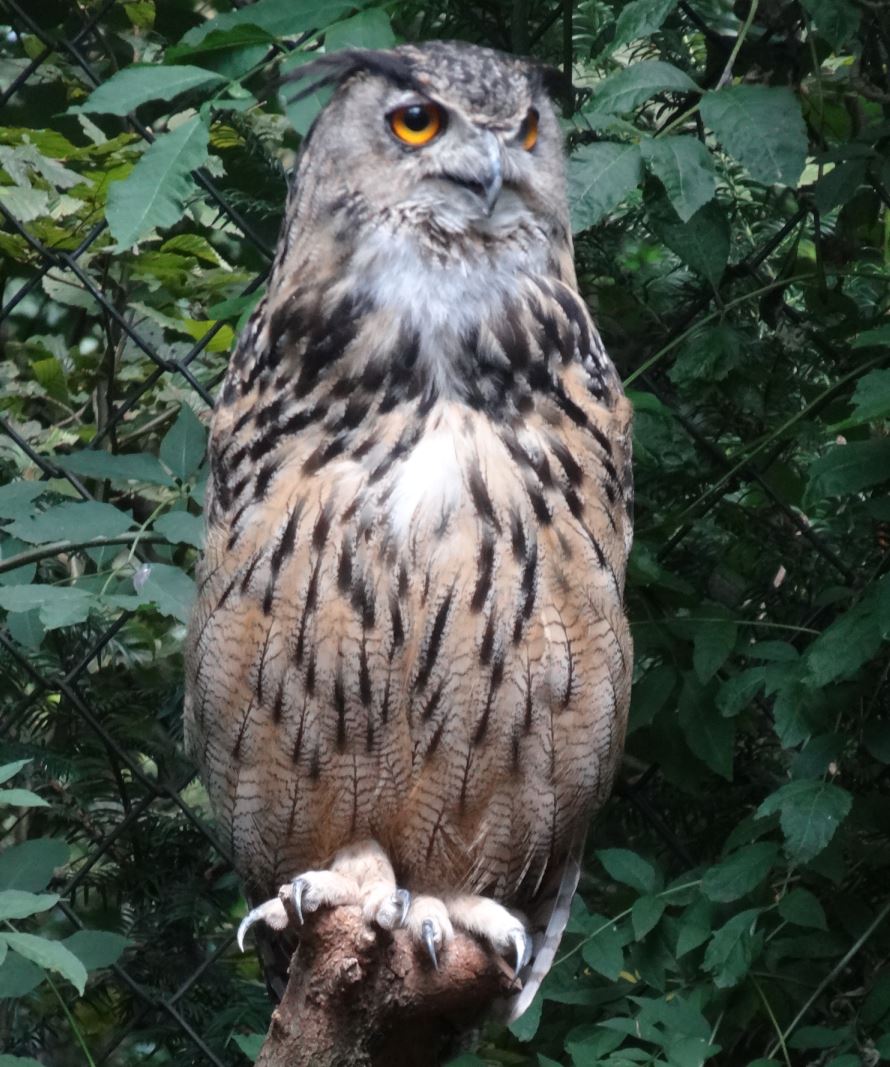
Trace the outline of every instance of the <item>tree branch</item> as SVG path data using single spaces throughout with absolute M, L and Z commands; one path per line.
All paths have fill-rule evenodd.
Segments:
M 436 970 L 405 928 L 389 933 L 365 924 L 358 906 L 344 906 L 315 913 L 300 930 L 300 945 L 291 960 L 287 990 L 275 1011 L 256 1067 L 433 1067 L 457 1052 L 472 1030 L 480 1024 L 495 1000 L 515 993 L 521 988 L 510 968 L 467 935 L 456 931 Z M 283 893 L 282 898 L 290 913 L 290 902 Z

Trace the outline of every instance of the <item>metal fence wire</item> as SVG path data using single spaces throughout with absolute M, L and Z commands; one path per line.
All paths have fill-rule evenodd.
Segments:
M 157 638 L 128 609 L 102 629 L 93 621 L 76 629 L 55 631 L 34 648 L 6 631 L 0 632 L 4 681 L 2 736 L 11 758 L 33 755 L 42 759 L 50 776 L 51 812 L 31 812 L 28 833 L 63 833 L 72 845 L 72 860 L 51 888 L 61 897 L 52 918 L 62 936 L 84 927 L 125 929 L 132 946 L 89 990 L 97 1005 L 94 1020 L 113 1014 L 114 1029 L 97 1027 L 92 1053 L 95 1064 L 158 1063 L 207 1063 L 222 1067 L 245 1061 L 230 1040 L 233 1033 L 263 1030 L 269 1010 L 253 961 L 238 955 L 233 943 L 239 896 L 228 858 L 181 752 L 181 682 L 175 646 L 183 634 L 180 626 Z M 122 302 L 94 252 L 108 227 L 100 213 L 86 231 L 60 240 L 38 236 L 28 217 L 0 202 L 5 233 L 21 239 L 30 251 L 29 268 L 6 269 L 0 327 L 4 336 L 15 316 L 39 316 L 47 277 L 70 277 L 88 297 L 79 302 L 77 336 L 102 335 L 117 352 L 139 353 L 127 369 L 151 366 L 143 378 L 132 372 L 107 396 L 88 449 L 116 451 L 133 422 L 150 441 L 155 428 L 139 422 L 140 407 L 150 401 L 159 433 L 172 421 L 163 414 L 191 390 L 199 411 L 210 408 L 225 356 L 213 347 L 224 324 L 220 319 L 189 344 L 170 345 L 141 311 Z M 0 107 L 12 114 L 24 89 L 52 79 L 49 65 L 61 63 L 88 88 L 98 86 L 109 69 L 102 26 L 117 0 L 89 7 L 72 4 L 62 15 L 50 4 L 0 0 L 13 51 L 20 49 L 21 67 L 0 94 Z M 762 474 L 771 462 L 735 462 L 686 417 L 662 382 L 643 374 L 641 384 L 667 406 L 714 465 L 714 487 L 695 513 L 695 525 L 741 486 L 756 485 L 787 522 L 787 528 L 843 582 L 853 584 L 854 575 L 838 554 Z M 273 251 L 275 228 L 226 194 L 214 176 L 202 168 L 193 177 L 210 211 L 205 222 L 250 260 L 254 274 L 240 290 L 247 296 L 262 286 Z M 685 867 L 694 862 L 681 828 L 653 800 L 659 774 L 654 768 L 619 788 L 644 829 Z M 91 499 L 83 478 L 52 461 L 13 420 L 1 420 L 9 449 L 41 479 L 67 485 L 71 497 Z M 724 285 L 763 282 L 762 265 L 804 220 L 807 208 L 799 207 L 727 275 Z M 717 294 L 706 291 L 688 302 L 659 344 L 662 349 L 707 315 Z M 58 1043 L 53 1064 L 73 1063 L 65 1034 L 46 1034 L 35 1040 L 34 1053 Z M 152 132 L 131 114 L 120 127 L 151 142 Z M 692 521 L 663 546 L 663 558 L 681 548 Z M 9 841 L 23 835 L 23 820 L 12 827 Z M 50 115 L 60 102 L 53 98 L 45 108 Z M 33 331 L 53 328 L 34 320 Z M 151 546 L 135 550 L 153 559 Z M 157 417 L 157 396 L 167 397 Z

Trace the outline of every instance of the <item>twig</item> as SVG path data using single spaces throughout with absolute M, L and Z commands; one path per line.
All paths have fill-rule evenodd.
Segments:
M 113 536 L 106 536 L 80 541 L 59 541 L 39 546 L 0 561 L 0 574 L 4 573 L 33 562 L 37 562 L 64 552 L 72 552 L 118 544 L 127 544 L 163 542 L 168 539 L 158 534 L 148 533 L 138 530 Z

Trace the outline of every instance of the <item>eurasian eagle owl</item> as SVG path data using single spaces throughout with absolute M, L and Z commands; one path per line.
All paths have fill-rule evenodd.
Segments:
M 553 957 L 577 878 L 576 858 L 586 820 L 608 795 L 622 748 L 631 676 L 631 644 L 623 607 L 624 575 L 631 537 L 630 407 L 575 284 L 560 129 L 540 67 L 468 44 L 432 42 L 380 52 L 345 51 L 313 63 L 310 75 L 337 87 L 303 146 L 267 292 L 240 338 L 213 418 L 206 547 L 188 643 L 187 738 L 254 908 L 241 928 L 261 919 L 278 929 L 287 921 L 276 888 L 292 880 L 298 912 L 354 901 L 382 928 L 403 923 L 435 964 L 458 926 L 483 939 L 528 979 L 513 1014 L 523 1009 Z

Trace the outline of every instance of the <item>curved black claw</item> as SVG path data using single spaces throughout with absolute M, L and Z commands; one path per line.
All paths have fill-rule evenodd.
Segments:
M 510 941 L 513 947 L 515 958 L 513 964 L 514 970 L 517 974 L 524 968 L 531 958 L 532 948 L 532 943 L 530 938 L 524 929 L 519 928 L 510 931 L 509 936 Z
M 251 926 L 262 918 L 261 909 L 259 907 L 251 910 L 244 918 L 239 925 L 236 936 L 238 946 L 240 951 L 244 953 L 244 940 L 247 933 Z
M 398 922 L 398 927 L 404 927 L 405 925 L 411 901 L 411 895 L 409 891 L 405 889 L 397 888 L 392 895 L 392 899 L 393 903 L 399 906 L 400 910 Z
M 304 917 L 302 907 L 303 895 L 308 885 L 306 879 L 299 877 L 292 881 L 292 899 L 297 919 L 300 925 L 304 925 Z
M 426 919 L 422 921 L 421 930 L 422 938 L 435 970 L 439 970 L 436 948 L 436 925 L 432 919 Z

